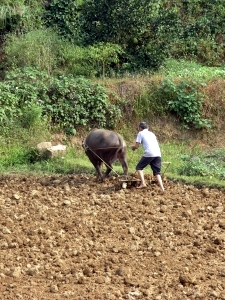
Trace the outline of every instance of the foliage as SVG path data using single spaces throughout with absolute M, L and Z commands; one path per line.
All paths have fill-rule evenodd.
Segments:
M 124 51 L 120 61 L 121 71 L 128 70 L 136 70 L 141 68 L 146 68 L 150 67 L 155 68 L 159 66 L 165 55 L 164 42 L 160 41 L 156 42 L 156 40 L 150 44 L 152 37 L 149 33 L 150 31 L 150 24 L 151 18 L 156 18 L 157 16 L 160 5 L 158 1 L 134 0 L 124 1 L 126 0 L 106 1 L 93 0 L 91 1 L 85 1 L 82 10 L 83 25 L 82 28 L 86 43 L 90 45 L 97 42 L 108 42 L 120 45 Z
M 89 62 L 92 62 L 95 69 L 98 70 L 97 75 L 101 75 L 104 78 L 106 74 L 110 74 L 110 68 L 112 65 L 116 66 L 119 62 L 119 55 L 123 55 L 123 51 L 122 49 L 119 45 L 115 44 L 107 43 L 98 43 L 88 47 L 88 51 L 89 57 L 88 56 Z
M 177 32 L 177 38 L 173 39 L 173 44 L 170 50 L 171 57 L 178 58 L 193 59 L 211 66 L 219 66 L 224 59 L 224 38 L 222 33 L 225 26 L 225 9 L 223 0 L 219 0 L 213 3 L 206 0 L 186 1 L 174 0 L 172 1 L 166 1 L 165 10 L 171 11 L 172 10 L 176 12 L 180 24 L 179 29 Z M 171 39 L 170 33 L 167 39 Z
M 146 86 L 142 91 L 140 95 L 136 100 L 135 105 L 135 112 L 137 116 L 143 118 L 147 120 L 154 116 L 158 117 L 167 114 L 167 113 L 169 109 L 167 98 L 165 97 L 164 92 L 160 87 L 159 89 L 159 83 L 156 81 Z
M 179 0 L 171 1 L 138 1 L 134 0 L 126 1 L 101 1 L 93 0 L 91 1 L 85 1 L 82 9 L 83 27 L 83 34 L 87 43 L 91 44 L 97 41 L 102 42 L 109 42 L 118 44 L 124 49 L 124 54 L 121 58 L 120 63 L 120 71 L 131 70 L 149 69 L 154 70 L 158 68 L 167 57 L 171 56 L 177 58 L 191 58 L 211 66 L 220 66 L 225 56 L 222 32 L 225 25 L 225 12 L 223 0 L 218 0 L 217 3 L 206 3 L 206 0 L 188 1 L 183 2 Z
M 52 125 L 63 128 L 71 133 L 74 132 L 76 126 L 83 125 L 102 127 L 113 127 L 121 114 L 120 109 L 115 105 L 110 104 L 108 99 L 107 92 L 103 87 L 88 80 L 83 78 L 75 78 L 72 76 L 65 76 L 53 77 L 44 72 L 41 72 L 31 68 L 18 69 L 13 72 L 7 73 L 4 81 L 1 86 L 1 120 L 9 123 L 18 116 L 23 117 L 23 126 L 28 126 L 36 121 L 31 117 L 43 115 L 52 119 Z M 29 109 L 33 114 L 28 113 Z
M 14 34 L 9 35 L 7 40 L 5 44 L 4 50 L 7 58 L 7 67 L 11 68 L 14 67 L 27 67 L 31 66 L 41 70 L 46 71 L 50 74 L 61 64 L 61 51 L 63 42 L 56 34 L 50 30 L 36 30 L 28 32 L 28 33 L 18 37 Z
M 61 54 L 66 74 L 71 74 L 74 76 L 85 76 L 91 78 L 99 76 L 104 77 L 107 75 L 110 75 L 111 68 L 116 65 L 119 61 L 119 56 L 122 52 L 121 46 L 108 43 L 103 43 L 95 44 L 91 46 L 87 47 L 82 47 L 67 43 L 65 43 L 62 50 Z
M 0 13 L 0 33 L 6 34 L 10 32 L 17 33 L 25 33 L 29 31 L 42 28 L 43 24 L 42 20 L 44 11 L 44 1 L 40 2 L 39 0 L 1 0 Z
M 184 80 L 182 80 L 177 83 L 173 80 L 167 78 L 163 80 L 159 89 L 163 96 L 166 100 L 168 104 L 169 111 L 176 114 L 184 123 L 188 129 L 190 125 L 194 125 L 195 128 L 210 128 L 211 126 L 210 120 L 205 119 L 202 115 L 202 109 L 203 95 L 199 91 L 199 82 Z
M 1 169 L 7 169 L 16 165 L 29 164 L 30 162 L 28 153 L 27 149 L 25 149 L 20 145 L 10 145 L 10 148 L 2 148 L 0 148 L 5 150 L 7 149 L 7 153 L 6 151 L 4 157 L 0 158 L 0 161 Z
M 0 118 L 1 124 L 4 126 L 6 124 L 7 120 L 12 118 L 18 115 L 20 115 L 20 113 L 18 105 L 19 100 L 17 96 L 17 95 L 14 94 L 12 89 L 10 85 L 8 84 L 4 84 L 0 82 Z
M 44 18 L 47 26 L 55 28 L 57 33 L 64 38 L 78 45 L 82 40 L 80 33 L 80 20 L 79 22 L 80 17 L 82 0 L 56 0 L 50 2 L 46 8 L 46 11 L 44 15 Z
M 55 124 L 59 124 L 68 131 L 72 131 L 78 125 L 88 125 L 91 127 L 113 127 L 121 114 L 119 108 L 111 104 L 108 100 L 107 92 L 103 87 L 84 78 L 77 78 L 62 76 L 58 78 L 54 78 L 49 87 L 47 93 L 48 97 L 48 101 L 42 104 L 46 115 L 51 115 L 52 119 Z
M 225 180 L 225 160 L 224 162 L 225 153 L 224 149 L 215 149 L 208 152 L 204 152 L 198 155 L 199 156 L 184 155 L 181 157 L 184 163 L 183 164 L 179 169 L 179 174 L 181 175 L 192 176 L 208 176 L 217 178 L 221 180 Z
M 169 56 L 176 59 L 194 60 L 208 66 L 223 66 L 225 57 L 224 44 L 225 12 L 224 0 L 218 0 L 212 3 L 206 0 L 185 1 L 179 0 L 170 1 L 166 0 L 113 0 L 60 0 L 48 1 L 28 0 L 3 0 L 0 9 L 0 36 L 1 40 L 10 39 L 11 45 L 6 58 L 7 62 L 6 67 L 29 65 L 36 65 L 48 68 L 50 73 L 54 69 L 61 73 L 67 74 L 69 73 L 87 76 L 103 76 L 113 69 L 113 73 L 123 74 L 125 72 L 154 71 L 158 69 Z M 82 48 L 76 48 L 78 56 L 72 55 L 71 51 L 66 51 L 66 47 L 62 48 L 66 38 L 71 44 L 70 50 L 77 44 Z M 94 57 L 95 61 L 90 67 L 90 73 L 86 65 L 92 61 L 93 49 L 85 49 L 87 45 L 95 48 L 98 57 Z M 54 33 L 51 45 L 49 39 L 49 30 L 45 31 L 43 24 L 52 29 Z M 43 30 L 44 35 L 38 39 L 36 29 Z M 12 37 L 5 34 L 10 32 L 16 35 Z M 114 59 L 110 63 L 110 54 Z M 21 44 L 16 40 L 21 38 Z M 60 37 L 56 41 L 57 33 Z M 24 55 L 21 54 L 24 47 Z M 113 62 L 116 57 L 117 63 Z M 18 47 L 18 54 L 15 52 Z
M 174 115 L 182 122 L 184 127 L 187 128 L 193 127 L 197 129 L 206 128 L 211 128 L 211 120 L 204 118 L 203 105 L 204 101 L 204 97 L 201 91 L 201 87 L 207 85 L 199 81 L 198 74 L 200 74 L 202 69 L 205 70 L 205 78 L 210 78 L 210 76 L 216 76 L 220 69 L 213 69 L 213 72 L 210 72 L 210 68 L 202 68 L 197 63 L 193 64 L 182 62 L 180 65 L 170 60 L 166 68 L 161 68 L 159 75 L 163 71 L 166 76 L 160 79 L 151 80 L 150 83 L 145 85 L 140 94 L 136 99 L 135 108 L 136 115 L 146 119 L 148 119 L 154 116 L 164 116 L 169 113 Z M 167 74 L 175 76 L 178 74 L 178 79 L 170 77 Z M 192 70 L 192 76 L 188 76 L 185 74 L 191 74 Z M 186 69 L 181 67 L 182 65 L 186 66 Z M 194 71 L 195 68 L 197 71 L 195 75 Z M 169 67 L 172 62 L 172 68 Z M 221 74 L 223 73 L 222 69 Z
M 189 61 L 181 59 L 179 60 L 171 59 L 167 59 L 163 64 L 158 71 L 159 72 L 157 73 L 170 78 L 175 77 L 184 78 L 194 80 L 207 80 L 222 77 L 220 78 L 225 78 L 225 69 L 222 67 L 208 67 L 193 61 Z
M 112 1 L 106 0 L 93 0 L 91 1 L 85 1 L 82 8 L 83 28 L 87 36 L 86 41 L 88 44 L 92 44 L 96 42 L 109 42 L 124 45 L 131 39 L 138 38 L 139 35 L 147 31 L 147 26 L 151 12 L 156 4 L 149 1 L 143 0 L 139 1 L 135 0 L 118 0 Z
M 111 68 L 119 62 L 119 56 L 122 52 L 120 45 L 115 45 L 108 43 L 101 43 L 86 47 L 77 46 L 67 41 L 63 41 L 56 33 L 49 29 L 45 30 L 40 29 L 28 32 L 28 33 L 18 37 L 17 35 L 13 34 L 9 35 L 4 47 L 5 54 L 7 58 L 6 66 L 9 68 L 15 67 L 20 68 L 32 66 L 40 70 L 45 71 L 49 74 L 61 74 L 59 73 L 71 74 L 75 76 L 85 76 L 91 78 L 95 76 L 100 76 L 104 77 L 110 74 Z
M 20 20 L 26 10 L 26 6 L 24 4 L 24 0 L 14 0 L 16 1 L 8 0 L 3 0 L 1 1 L 0 10 L 0 30 L 2 30 L 6 29 L 10 30 L 14 27 L 18 26 Z

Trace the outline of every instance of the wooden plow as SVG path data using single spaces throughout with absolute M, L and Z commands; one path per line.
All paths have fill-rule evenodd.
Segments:
M 121 188 L 126 189 L 126 188 L 137 187 L 140 182 L 140 179 L 135 176 L 135 174 L 131 175 L 125 175 L 119 176 L 119 181 Z M 165 172 L 166 172 L 171 163 L 172 162 L 162 162 L 163 167 L 165 164 L 165 167 L 161 175 L 163 177 L 165 176 Z

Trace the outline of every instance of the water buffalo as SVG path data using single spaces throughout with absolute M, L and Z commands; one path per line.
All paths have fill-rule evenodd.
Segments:
M 103 181 L 105 177 L 107 177 L 112 169 L 112 163 L 118 159 L 123 167 L 124 174 L 127 175 L 128 171 L 127 158 L 127 153 L 126 144 L 124 140 L 121 135 L 113 131 L 108 130 L 104 129 L 93 129 L 88 135 L 83 143 L 84 148 L 87 156 L 94 166 L 97 172 L 97 179 Z M 106 171 L 104 175 L 102 174 L 101 169 L 103 162 L 106 166 Z

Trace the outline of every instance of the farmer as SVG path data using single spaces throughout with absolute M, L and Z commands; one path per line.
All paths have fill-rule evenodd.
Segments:
M 138 163 L 136 167 L 136 172 L 137 170 L 141 183 L 139 187 L 138 186 L 139 189 L 147 187 L 146 186 L 143 170 L 149 164 L 153 172 L 153 174 L 156 178 L 162 192 L 164 192 L 164 187 L 162 181 L 161 174 L 160 176 L 161 166 L 161 153 L 159 145 L 156 137 L 154 133 L 148 130 L 148 126 L 146 122 L 141 122 L 139 125 L 139 132 L 137 135 L 136 142 L 134 146 L 131 147 L 133 151 L 139 148 L 139 147 L 141 143 L 144 150 L 144 154 Z

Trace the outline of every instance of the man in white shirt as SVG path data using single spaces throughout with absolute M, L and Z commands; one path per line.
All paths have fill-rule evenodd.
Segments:
M 136 139 L 136 143 L 133 147 L 132 145 L 132 150 L 136 150 L 141 144 L 144 150 L 144 154 L 138 163 L 136 167 L 136 172 L 137 170 L 141 182 L 140 186 L 137 188 L 145 188 L 146 186 L 143 170 L 149 164 L 153 172 L 153 174 L 156 178 L 162 192 L 164 192 L 164 187 L 162 181 L 161 174 L 160 176 L 161 168 L 161 153 L 159 145 L 156 137 L 154 133 L 148 130 L 148 126 L 146 122 L 141 122 L 139 125 L 139 132 Z

